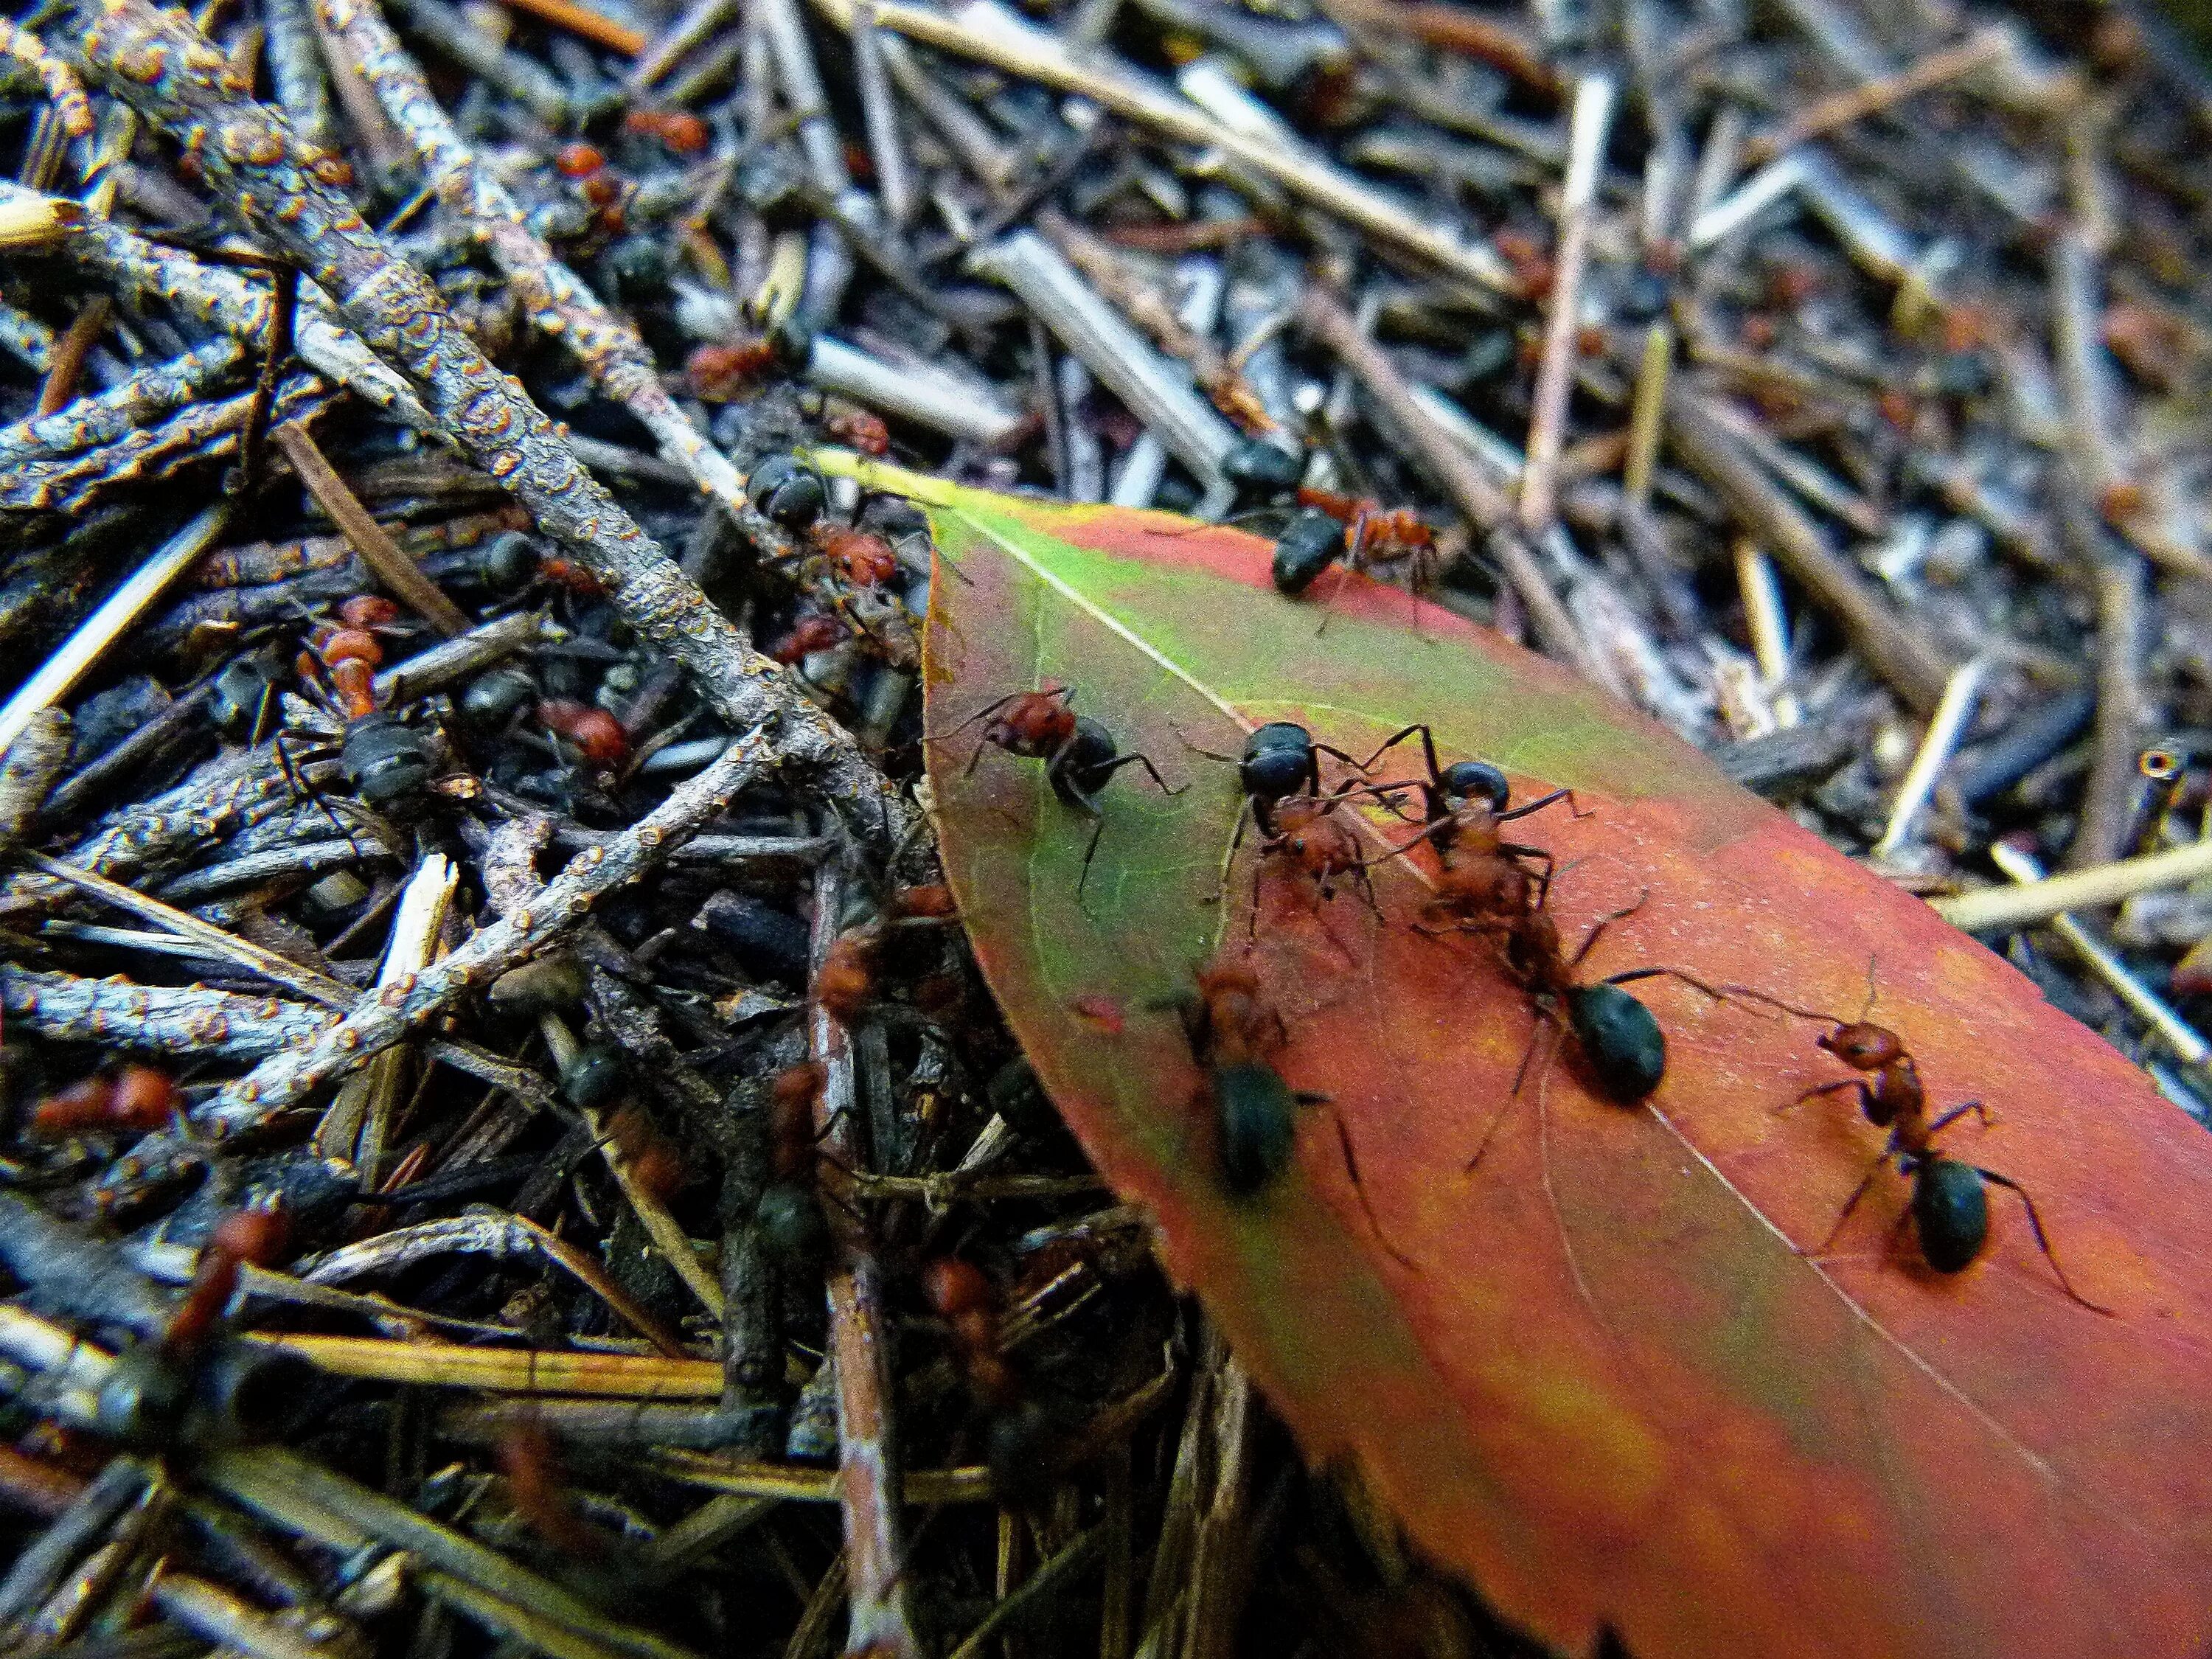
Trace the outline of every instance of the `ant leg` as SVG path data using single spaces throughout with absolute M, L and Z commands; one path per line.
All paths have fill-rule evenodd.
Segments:
M 1104 813 L 1095 805 L 1079 808 L 1092 818 L 1093 826 L 1081 866 L 1077 890 L 1079 908 L 1082 908 L 1089 872 L 1102 837 L 1104 822 Z
M 1248 828 L 1255 820 L 1251 801 L 1248 797 L 1240 806 L 1231 841 L 1220 865 L 1215 890 L 1206 902 L 1219 904 L 1225 897 L 1234 860 Z
M 1617 986 L 1638 981 L 1662 976 L 1672 978 L 1688 985 L 1715 1001 L 1724 1001 L 1729 1000 L 1722 990 L 1683 970 L 1664 966 L 1656 966 L 1627 970 L 1609 976 L 1599 982 Z
M 258 488 L 269 420 L 284 364 L 293 351 L 299 271 L 289 265 L 280 265 L 272 270 L 271 309 L 264 356 L 240 431 L 236 491 L 238 499 L 249 500 Z
M 1190 785 L 1173 787 L 1167 785 L 1151 760 L 1140 752 L 1117 756 L 1099 769 L 1102 779 L 1124 766 L 1133 763 L 1140 764 L 1163 793 L 1172 796 L 1185 792 Z
M 1595 815 L 1596 809 L 1581 809 L 1572 789 L 1563 787 L 1553 791 L 1534 800 L 1499 814 L 1498 821 L 1503 823 L 1531 815 L 1564 800 L 1567 803 L 1571 817 L 1579 818 Z
M 1483 1159 L 1495 1135 L 1518 1100 L 1531 1061 L 1546 1030 L 1551 1028 L 1548 1021 L 1539 1020 L 1532 1032 L 1516 1076 L 1513 1087 L 1486 1127 L 1474 1153 L 1463 1167 L 1463 1173 L 1472 1173 Z
M 1863 1091 L 1865 1085 L 1860 1079 L 1850 1078 L 1810 1087 L 1791 1100 L 1770 1109 L 1775 1115 L 1786 1114 L 1810 1099 L 1856 1087 Z
M 2064 1291 L 2072 1300 L 2094 1311 L 2109 1316 L 2115 1310 L 2089 1300 L 2073 1287 L 2051 1247 L 2034 1202 L 2025 1188 L 2013 1179 L 1979 1166 L 1972 1166 L 1981 1178 L 2009 1189 L 2020 1198 L 2025 1208 L 2033 1235 Z
M 1650 890 L 1648 886 L 1640 890 L 1638 899 L 1628 906 L 1601 917 L 1594 923 L 1569 962 L 1570 969 L 1578 969 L 1607 927 L 1613 922 L 1626 919 L 1638 911 L 1649 899 Z
M 1887 1150 L 1876 1158 L 1847 1201 L 1826 1238 L 1812 1251 L 1800 1251 L 1799 1255 L 1816 1256 L 1826 1254 L 1877 1177 L 1895 1155 L 1893 1150 Z
M 982 707 L 945 731 L 922 738 L 924 744 L 944 742 L 956 733 L 988 717 L 1028 694 L 1021 692 L 1007 694 Z
M 1534 908 L 1543 908 L 1556 866 L 1556 861 L 1553 854 L 1546 849 L 1510 843 L 1501 843 L 1498 849 L 1502 854 L 1516 858 L 1541 861 L 1543 867 L 1539 881 L 1539 886 Z
M 1240 764 L 1240 757 L 1212 750 L 1193 742 L 1188 738 L 1180 728 L 1170 722 L 1170 728 L 1187 749 L 1211 759 L 1225 763 Z
M 1430 726 L 1425 723 L 1416 723 L 1405 727 L 1383 742 L 1364 762 L 1352 763 L 1364 772 L 1370 769 L 1382 755 L 1406 739 L 1417 734 L 1421 738 L 1429 773 L 1432 782 L 1440 780 L 1441 773 Z
M 1928 1135 L 1931 1139 L 1970 1111 L 1978 1115 L 1985 1130 L 1993 1123 L 1992 1115 L 1979 1100 L 1964 1103 L 1943 1113 L 1929 1126 Z
M 1331 1116 L 1335 1127 L 1348 1179 L 1377 1241 L 1392 1258 L 1410 1271 L 1418 1273 L 1421 1271 L 1416 1263 L 1400 1250 L 1384 1231 L 1366 1194 L 1359 1175 L 1353 1147 L 1347 1127 L 1340 1113 L 1332 1110 Z

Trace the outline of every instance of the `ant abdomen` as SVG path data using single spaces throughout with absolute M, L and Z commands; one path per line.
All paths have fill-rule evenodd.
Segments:
M 1948 1158 L 1932 1157 L 1921 1163 L 1916 1173 L 1910 1206 L 1923 1255 L 1930 1267 L 1942 1273 L 1954 1273 L 1964 1270 L 1978 1257 L 1987 1239 L 1989 1222 L 1987 1196 L 1981 1174 L 1972 1166 Z
M 1573 988 L 1566 999 L 1569 1021 L 1599 1085 L 1610 1097 L 1624 1104 L 1638 1102 L 1654 1091 L 1663 1079 L 1666 1058 L 1664 1033 L 1649 1007 L 1616 984 L 1601 982 Z
M 1231 1194 L 1243 1198 L 1257 1194 L 1281 1176 L 1290 1164 L 1295 1144 L 1295 1098 L 1283 1078 L 1265 1062 L 1246 1061 L 1216 1067 L 1210 1077 L 1218 1131 L 1218 1160 L 1222 1183 Z

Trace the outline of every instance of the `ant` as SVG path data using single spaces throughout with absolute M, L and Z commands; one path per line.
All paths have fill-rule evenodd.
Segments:
M 1620 1105 L 1635 1105 L 1654 1093 L 1665 1076 L 1666 1048 L 1663 1032 L 1651 1010 L 1623 987 L 1659 975 L 1678 979 L 1718 1001 L 1728 994 L 1680 969 L 1666 967 L 1634 968 L 1589 982 L 1579 978 L 1582 966 L 1608 927 L 1636 913 L 1650 897 L 1647 887 L 1632 904 L 1596 919 L 1571 956 L 1565 951 L 1556 921 L 1541 900 L 1534 897 L 1509 914 L 1480 915 L 1459 922 L 1457 930 L 1490 934 L 1507 974 L 1528 996 L 1540 1018 L 1551 1024 L 1562 1040 L 1572 1036 L 1601 1091 Z M 1508 1099 L 1487 1128 L 1467 1168 L 1479 1164 L 1510 1104 L 1521 1091 L 1539 1039 L 1533 1032 Z
M 1265 995 L 1257 973 L 1249 963 L 1218 957 L 1194 972 L 1194 989 L 1157 1005 L 1176 1012 L 1194 1060 L 1204 1075 L 1194 1103 L 1210 1108 L 1215 1130 L 1217 1165 L 1221 1185 L 1235 1199 L 1250 1198 L 1266 1190 L 1288 1169 L 1294 1150 L 1297 1108 L 1331 1103 L 1328 1094 L 1291 1089 L 1272 1059 L 1290 1042 L 1290 1030 L 1279 1008 Z M 1415 1265 L 1390 1243 L 1368 1203 L 1347 1128 L 1340 1115 L 1333 1118 L 1349 1180 L 1377 1237 L 1394 1257 L 1410 1268 Z
M 295 662 L 298 672 L 344 726 L 339 757 L 340 769 L 364 803 L 380 811 L 419 795 L 436 770 L 434 752 L 428 737 L 404 723 L 398 713 L 376 707 L 375 671 L 385 660 L 379 634 L 398 622 L 398 608 L 380 595 L 356 595 L 341 604 L 337 623 L 318 623 Z
M 1391 855 L 1395 856 L 1425 841 L 1435 848 L 1444 871 L 1431 908 L 1465 919 L 1486 913 L 1508 916 L 1522 908 L 1542 908 L 1555 868 L 1553 855 L 1546 849 L 1505 842 L 1500 827 L 1565 801 L 1574 817 L 1585 817 L 1571 788 L 1559 788 L 1509 811 L 1510 785 L 1503 770 L 1490 763 L 1470 759 L 1440 767 L 1431 731 L 1425 723 L 1409 726 L 1386 740 L 1362 765 L 1369 769 L 1390 749 L 1416 734 L 1420 738 L 1427 775 L 1415 783 L 1422 793 L 1425 828 Z M 1534 895 L 1525 894 L 1528 872 L 1524 865 L 1540 866 L 1540 872 Z
M 890 453 L 891 437 L 887 424 L 873 412 L 860 409 L 834 412 L 823 422 L 826 434 L 867 457 L 880 459 Z
M 1255 936 L 1261 878 L 1271 860 L 1289 868 L 1293 878 L 1313 883 L 1316 908 L 1334 897 L 1336 880 L 1347 874 L 1355 881 L 1367 905 L 1380 914 L 1367 860 L 1363 859 L 1358 836 L 1337 813 L 1353 794 L 1372 791 L 1372 787 L 1348 781 L 1328 796 L 1297 796 L 1276 804 L 1272 811 L 1274 830 L 1262 838 L 1254 872 L 1252 901 L 1248 923 L 1248 938 Z
M 759 336 L 734 343 L 702 345 L 690 353 L 685 361 L 684 373 L 693 392 L 706 402 L 732 403 L 771 373 L 790 374 L 804 367 L 812 349 L 812 337 L 802 328 L 786 322 Z
M 1304 592 L 1340 553 L 1348 569 L 1364 571 L 1383 564 L 1406 563 L 1408 587 L 1417 593 L 1432 586 L 1439 569 L 1434 530 L 1410 508 L 1385 509 L 1378 501 L 1302 486 L 1296 491 L 1295 501 L 1307 515 L 1316 514 L 1340 526 L 1333 552 L 1320 557 L 1324 543 L 1316 527 L 1306 531 L 1286 560 L 1285 548 L 1291 541 L 1288 532 L 1277 546 L 1273 574 L 1278 590 L 1291 597 Z
M 1093 827 L 1084 857 L 1077 889 L 1078 902 L 1082 901 L 1090 869 L 1103 832 L 1104 813 L 1097 798 L 1116 771 L 1130 764 L 1140 764 L 1164 795 L 1179 795 L 1184 788 L 1168 786 L 1150 758 L 1141 753 L 1119 754 L 1115 739 L 1103 725 L 1073 710 L 1073 687 L 1006 694 L 929 741 L 943 741 L 976 721 L 985 721 L 981 736 L 962 775 L 972 775 L 987 748 L 997 747 L 1018 758 L 1045 760 L 1047 781 L 1061 803 L 1091 820 Z
M 261 1401 L 249 1407 L 244 1392 L 253 1379 L 254 1356 L 227 1354 L 216 1343 L 224 1314 L 246 1266 L 268 1267 L 281 1258 L 289 1231 L 280 1209 L 248 1209 L 231 1212 L 216 1223 L 204 1244 L 191 1283 L 159 1336 L 119 1353 L 99 1386 L 96 1412 L 102 1431 L 153 1448 L 180 1443 L 201 1429 L 227 1422 L 252 1428 L 263 1415 Z
M 174 1080 L 166 1071 L 134 1062 L 110 1075 L 96 1074 L 40 1100 L 32 1109 L 29 1129 L 35 1137 L 57 1139 L 98 1131 L 155 1131 L 171 1123 L 180 1109 L 182 1097 Z
M 711 131 L 702 118 L 687 112 L 667 112 L 635 109 L 625 112 L 620 127 L 624 135 L 657 138 L 671 153 L 689 157 L 704 153 L 711 141 Z
M 815 1162 L 823 1157 L 815 1118 L 827 1073 L 820 1062 L 803 1061 L 783 1069 L 772 1081 L 768 1104 L 772 1177 L 756 1206 L 755 1222 L 763 1248 L 773 1259 L 788 1265 L 818 1261 L 828 1245 L 828 1231 L 815 1179 Z
M 568 700 L 550 699 L 538 701 L 534 708 L 537 720 L 557 737 L 572 745 L 584 761 L 594 768 L 611 770 L 621 768 L 631 752 L 629 734 L 618 719 L 609 711 Z
M 1289 1045 L 1290 1033 L 1279 1009 L 1264 998 L 1257 973 L 1248 964 L 1218 959 L 1195 970 L 1195 996 L 1187 994 L 1167 1003 L 1178 1015 L 1193 1056 L 1205 1075 L 1200 1094 L 1212 1108 L 1218 1137 L 1217 1152 L 1221 1182 L 1232 1196 L 1249 1197 L 1272 1184 L 1289 1165 L 1294 1144 L 1296 1107 L 1322 1103 L 1328 1097 L 1292 1091 L 1273 1064 L 1271 1056 Z
M 1264 837 L 1273 838 L 1281 832 L 1276 814 L 1284 803 L 1302 795 L 1317 797 L 1321 794 L 1320 755 L 1327 754 L 1363 771 L 1359 763 L 1344 750 L 1316 740 L 1307 728 L 1291 721 L 1273 721 L 1259 726 L 1248 735 L 1241 756 L 1233 757 L 1243 799 L 1213 897 L 1217 902 L 1226 889 L 1228 874 L 1249 826 L 1256 824 Z M 1186 746 L 1212 759 L 1232 763 L 1232 757 L 1192 744 L 1185 738 Z
M 949 1326 L 959 1370 L 979 1405 L 1000 1410 L 1012 1403 L 1019 1390 L 1002 1350 L 999 1297 L 987 1276 L 971 1262 L 947 1255 L 925 1264 L 920 1276 L 924 1302 Z
M 1824 1012 L 1803 1008 L 1747 988 L 1726 988 L 1801 1018 L 1820 1021 L 1830 1027 L 1814 1041 L 1858 1075 L 1812 1086 L 1777 1110 L 1785 1112 L 1811 1098 L 1853 1090 L 1867 1121 L 1889 1131 L 1887 1143 L 1844 1206 L 1826 1240 L 1809 1255 L 1825 1255 L 1884 1168 L 1894 1162 L 1899 1175 L 1911 1182 L 1910 1202 L 1896 1224 L 1913 1222 L 1923 1257 L 1935 1272 L 1948 1274 L 1961 1272 L 1980 1256 L 1988 1241 L 1987 1183 L 2008 1188 L 2021 1198 L 2034 1240 L 2069 1299 L 2101 1315 L 2112 1310 L 2089 1300 L 2073 1286 L 2053 1250 L 2033 1199 L 2019 1182 L 1998 1172 L 1949 1157 L 1935 1146 L 1936 1137 L 1971 1111 L 1988 1127 L 1994 1121 L 1982 1101 L 1966 1101 L 1929 1118 L 1925 1090 L 1906 1044 L 1896 1031 L 1868 1020 L 1874 998 L 1870 964 L 1868 1003 L 1857 1019 L 1845 1020 Z

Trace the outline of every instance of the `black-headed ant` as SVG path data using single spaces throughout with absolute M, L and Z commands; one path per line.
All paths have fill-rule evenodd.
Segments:
M 1218 959 L 1195 970 L 1195 994 L 1186 994 L 1168 1004 L 1177 1012 L 1194 1059 L 1205 1074 L 1200 1094 L 1214 1116 L 1220 1182 L 1233 1196 L 1251 1196 L 1271 1184 L 1289 1164 L 1294 1145 L 1297 1107 L 1324 1102 L 1328 1097 L 1291 1090 L 1273 1066 L 1271 1056 L 1289 1044 L 1289 1030 L 1279 1012 L 1263 994 L 1258 974 L 1247 963 Z
M 1226 889 L 1229 873 L 1248 828 L 1256 825 L 1263 836 L 1272 840 L 1284 833 L 1276 812 L 1286 801 L 1321 795 L 1320 755 L 1328 754 L 1358 769 L 1361 764 L 1344 750 L 1316 740 L 1307 728 L 1293 722 L 1274 721 L 1257 726 L 1248 735 L 1241 756 L 1234 757 L 1243 802 L 1224 858 L 1214 897 L 1217 902 Z M 1228 763 L 1233 758 L 1192 744 L 1186 737 L 1186 746 L 1210 758 Z
M 819 1062 L 805 1061 L 783 1069 L 772 1082 L 769 1103 L 771 1181 L 757 1201 L 755 1218 L 763 1249 L 775 1261 L 792 1265 L 819 1260 L 830 1237 L 815 1176 L 816 1161 L 823 1157 L 815 1115 L 826 1074 Z
M 1912 1183 L 1909 1206 L 1896 1224 L 1912 1220 L 1923 1260 L 1937 1273 L 1960 1273 L 1979 1257 L 1986 1245 L 1990 1224 L 1985 1182 L 2004 1187 L 2021 1198 L 2034 1240 L 2069 1298 L 2095 1312 L 2112 1312 L 2076 1291 L 2059 1263 L 2031 1194 L 2017 1182 L 1998 1172 L 1949 1157 L 1935 1147 L 1936 1137 L 1971 1111 L 1988 1127 L 1992 1115 L 1978 1099 L 1957 1104 L 1930 1119 L 1925 1090 L 1911 1054 L 1899 1033 L 1866 1019 L 1874 994 L 1869 983 L 1869 1009 L 1852 1020 L 1794 1005 L 1746 987 L 1725 987 L 1791 1014 L 1828 1024 L 1815 1043 L 1859 1074 L 1811 1087 L 1776 1110 L 1785 1112 L 1810 1099 L 1851 1089 L 1867 1121 L 1888 1130 L 1887 1142 L 1844 1206 L 1826 1238 L 1809 1255 L 1826 1254 L 1884 1168 L 1892 1164 Z
M 313 631 L 295 664 L 304 680 L 324 693 L 326 703 L 345 727 L 339 756 L 342 771 L 363 801 L 378 811 L 397 805 L 421 793 L 436 773 L 434 753 L 428 737 L 405 723 L 397 712 L 377 708 L 374 679 L 385 657 L 379 634 L 398 623 L 399 612 L 391 601 L 377 595 L 356 595 L 343 602 L 337 626 L 321 623 Z
M 1141 753 L 1121 754 L 1112 736 L 1101 723 L 1073 712 L 1072 687 L 1012 693 L 1000 697 L 930 741 L 942 741 L 979 720 L 986 724 L 963 776 L 973 773 L 987 748 L 995 747 L 1018 757 L 1046 760 L 1048 780 L 1056 797 L 1065 805 L 1091 820 L 1093 828 L 1084 857 L 1076 892 L 1079 904 L 1103 833 L 1105 814 L 1097 798 L 1116 771 L 1130 764 L 1141 765 L 1157 787 L 1168 796 L 1182 793 L 1167 784 L 1150 758 Z

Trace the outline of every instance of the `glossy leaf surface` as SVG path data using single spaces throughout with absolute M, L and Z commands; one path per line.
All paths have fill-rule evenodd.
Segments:
M 1744 792 L 1657 727 L 1482 629 L 1392 591 L 1349 583 L 1319 640 L 1320 610 L 1272 592 L 1264 541 L 1160 515 L 1024 502 L 882 471 L 873 480 L 928 504 L 941 560 L 927 647 L 931 769 L 947 868 L 986 974 L 1060 1108 L 1116 1188 L 1155 1213 L 1170 1268 L 1199 1291 L 1316 1462 L 1354 1457 L 1422 1547 L 1540 1638 L 1578 1651 L 1609 1624 L 1637 1655 L 2199 1655 L 2212 1627 L 2212 1139 L 2001 960 Z M 1598 916 L 1650 896 L 1595 947 L 1591 974 L 1666 964 L 1856 1018 L 1874 963 L 1874 1018 L 1904 1034 L 1938 1110 L 1978 1097 L 1996 1121 L 1946 1132 L 1949 1152 L 2013 1176 L 2034 1194 L 2068 1273 L 2109 1318 L 2066 1299 L 2010 1194 L 1990 1188 L 1990 1245 L 1964 1273 L 1932 1273 L 1903 1230 L 1907 1183 L 1883 1174 L 1826 1257 L 1808 1260 L 1883 1142 L 1844 1093 L 1776 1109 L 1844 1070 L 1814 1045 L 1820 1024 L 1708 1000 L 1665 978 L 1637 985 L 1668 1035 L 1667 1078 L 1647 1106 L 1626 1109 L 1590 1091 L 1573 1059 L 1536 1064 L 1517 1103 L 1510 1095 L 1535 1021 L 1482 945 L 1416 933 L 1423 878 L 1401 862 L 1376 869 L 1379 916 L 1347 892 L 1321 908 L 1273 875 L 1261 881 L 1252 957 L 1291 1030 L 1279 1064 L 1292 1087 L 1330 1097 L 1304 1112 L 1291 1171 L 1255 1200 L 1225 1195 L 1188 1046 L 1162 1001 L 1253 925 L 1250 842 L 1224 902 L 1210 902 L 1238 805 L 1232 757 L 1252 724 L 1289 718 L 1356 754 L 1416 719 L 1431 722 L 1447 758 L 1486 757 L 1513 775 L 1516 798 L 1571 785 L 1587 816 L 1552 809 L 1516 826 L 1561 862 L 1553 906 L 1571 943 Z M 1185 790 L 1164 799 L 1130 769 L 1115 777 L 1085 906 L 1074 890 L 1088 825 L 1046 788 L 1041 763 L 975 748 L 970 714 L 1005 693 L 1056 684 Z M 1508 1109 L 1478 1166 L 1467 1163 L 1501 1107 Z

